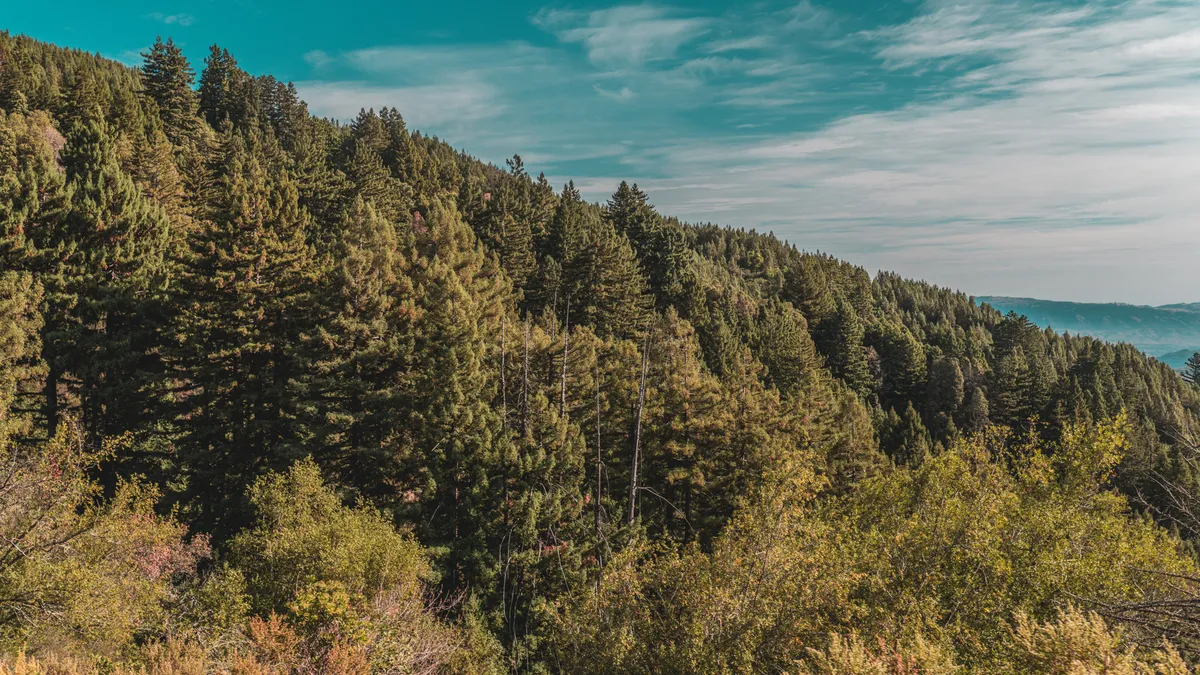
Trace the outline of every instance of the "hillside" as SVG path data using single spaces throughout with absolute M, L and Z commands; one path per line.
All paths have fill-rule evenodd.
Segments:
M 1112 342 L 1126 342 L 1155 357 L 1170 356 L 1162 359 L 1177 369 L 1193 353 L 1200 350 L 1200 305 L 1192 304 L 1165 305 L 1160 307 L 1140 306 L 1115 303 L 1079 303 L 1005 297 L 976 297 L 977 302 L 986 303 L 1004 314 L 1012 311 L 1026 316 L 1035 324 L 1074 334 L 1089 335 Z
M 499 168 L 408 127 L 398 109 L 364 110 L 350 123 L 312 117 L 292 85 L 244 71 L 230 53 L 214 45 L 198 75 L 173 41 L 157 40 L 137 70 L 88 54 L 0 32 L 0 538 L 0 672 L 173 673 L 1001 672 L 1062 673 L 1063 664 L 1116 672 L 1187 672 L 1179 653 L 1198 660 L 1200 479 L 1190 434 L 1200 427 L 1199 390 L 1132 345 L 1052 332 L 946 289 L 863 268 L 761 233 L 683 222 L 659 212 L 638 185 L 620 182 L 603 205 L 531 174 L 518 155 Z

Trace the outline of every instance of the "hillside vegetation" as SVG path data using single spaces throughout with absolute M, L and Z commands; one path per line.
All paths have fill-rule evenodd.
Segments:
M 157 41 L 140 68 L 0 33 L 0 606 L 0 673 L 430 673 L 434 672 L 1185 673 L 1200 655 L 1197 639 L 1197 388 L 1132 346 L 1058 334 L 949 290 L 865 270 L 755 232 L 683 223 L 657 212 L 638 186 L 621 182 L 603 205 L 529 174 L 518 156 L 497 168 L 406 127 L 399 110 L 365 110 L 349 125 L 311 116 L 291 85 L 242 71 L 229 53 L 214 46 L 198 77 L 172 41 Z

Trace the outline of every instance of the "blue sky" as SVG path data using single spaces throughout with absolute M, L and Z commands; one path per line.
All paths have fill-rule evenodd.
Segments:
M 592 199 L 603 199 L 622 178 L 638 182 L 662 211 L 687 219 L 772 231 L 806 249 L 827 251 L 870 269 L 888 269 L 979 294 L 1156 304 L 1200 300 L 1200 266 L 1191 263 L 1200 235 L 1200 3 L 1172 0 L 1029 2 L 1025 0 L 824 0 L 647 4 L 511 2 L 280 2 L 100 3 L 59 0 L 51 13 L 38 3 L 14 3 L 0 12 L 0 27 L 134 63 L 157 34 L 172 35 L 199 68 L 210 43 L 226 46 L 248 71 L 294 81 L 315 114 L 350 119 L 360 107 L 397 106 L 412 125 L 494 163 L 519 152 L 533 172 L 543 171 L 557 184 L 572 178 Z

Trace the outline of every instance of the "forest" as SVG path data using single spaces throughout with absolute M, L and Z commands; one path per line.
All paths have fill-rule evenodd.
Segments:
M 519 155 L 496 167 L 408 127 L 397 109 L 364 110 L 350 124 L 312 116 L 293 85 L 242 70 L 231 53 L 214 45 L 203 64 L 190 64 L 171 39 L 155 41 L 139 67 L 0 32 L 0 675 L 465 673 L 1162 674 L 1193 673 L 1200 651 L 1200 387 L 1129 345 L 1056 333 L 947 289 L 865 269 L 768 234 L 681 221 L 658 212 L 638 185 L 621 182 L 603 204 L 528 172 Z

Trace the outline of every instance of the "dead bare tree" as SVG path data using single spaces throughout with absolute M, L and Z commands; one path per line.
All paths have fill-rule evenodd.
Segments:
M 632 459 L 628 514 L 628 524 L 633 525 L 636 509 L 636 501 L 638 490 L 638 475 L 641 429 L 644 406 L 649 357 L 649 336 L 648 334 L 643 347 L 641 374 L 635 424 L 634 445 Z
M 566 301 L 566 309 L 563 333 L 563 357 L 561 379 L 560 416 L 565 416 L 567 386 L 566 388 L 567 372 L 567 364 L 569 353 L 569 343 L 570 295 L 568 295 Z
M 1079 599 L 1110 620 L 1127 626 L 1136 640 L 1154 647 L 1166 638 L 1189 659 L 1200 660 L 1200 577 L 1164 570 L 1131 570 L 1141 577 L 1142 587 L 1152 589 L 1141 600 L 1133 602 L 1115 602 L 1086 598 Z M 1194 483 L 1185 482 L 1185 476 L 1200 476 L 1200 438 L 1191 428 L 1181 427 L 1170 432 L 1177 452 L 1174 465 L 1168 470 L 1153 469 L 1148 475 L 1148 486 L 1155 494 L 1153 498 L 1139 489 L 1131 500 L 1160 522 L 1170 524 L 1186 539 L 1194 539 L 1200 536 L 1200 496 Z

